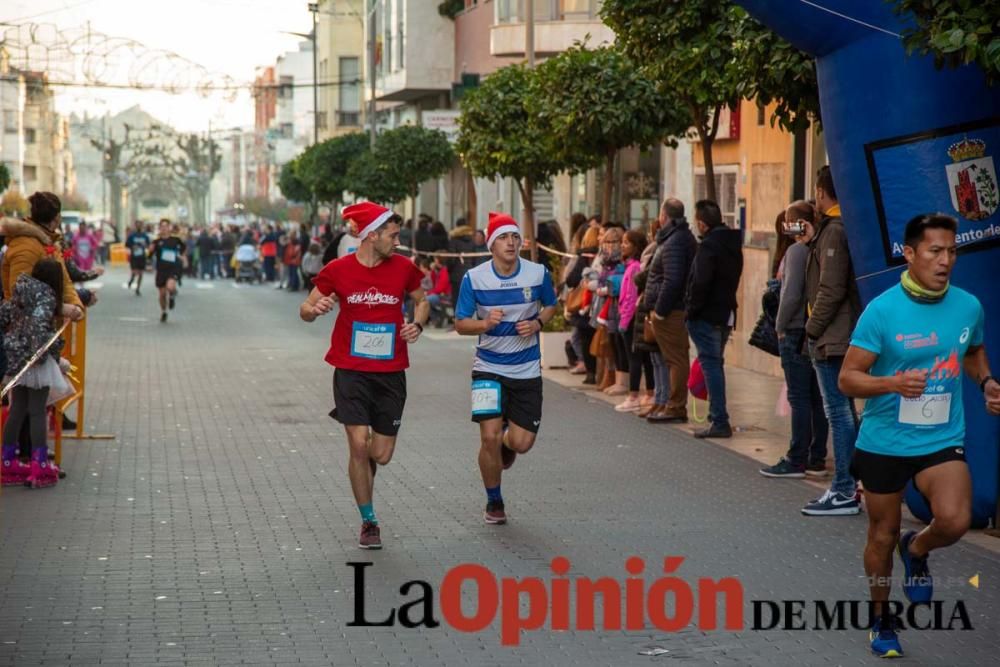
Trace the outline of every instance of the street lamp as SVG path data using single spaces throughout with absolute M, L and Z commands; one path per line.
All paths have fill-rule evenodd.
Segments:
M 308 10 L 312 13 L 313 19 L 312 39 L 313 63 L 313 109 L 314 131 L 313 144 L 318 144 L 318 115 L 319 115 L 318 102 L 317 57 L 318 59 L 317 46 L 318 18 L 319 6 L 318 2 L 308 3 Z

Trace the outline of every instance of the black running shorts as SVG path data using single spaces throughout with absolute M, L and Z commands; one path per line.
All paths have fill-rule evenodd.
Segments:
M 147 264 L 147 258 L 143 255 L 141 256 L 130 256 L 130 267 L 132 270 L 145 271 Z
M 502 418 L 532 433 L 538 433 L 542 414 L 542 378 L 514 379 L 491 373 L 477 372 L 472 373 L 474 400 L 472 412 L 472 421 L 477 423 L 497 418 Z M 477 403 L 475 394 L 489 398 L 494 390 L 499 390 L 499 402 L 489 400 Z
M 180 268 L 171 267 L 163 269 L 156 270 L 155 283 L 156 288 L 166 288 L 168 280 L 172 279 L 179 280 Z
M 404 371 L 382 373 L 347 370 L 337 368 L 334 373 L 333 384 L 335 408 L 328 414 L 334 419 L 345 425 L 369 425 L 375 433 L 388 436 L 396 436 L 399 430 L 406 399 L 406 380 Z
M 873 453 L 856 447 L 852 460 L 850 470 L 852 476 L 861 481 L 865 491 L 880 494 L 893 494 L 904 490 L 907 483 L 923 470 L 951 461 L 965 461 L 964 446 L 951 446 L 926 455 L 916 456 L 895 456 Z

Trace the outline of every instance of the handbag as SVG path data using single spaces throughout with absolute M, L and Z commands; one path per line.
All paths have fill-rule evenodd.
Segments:
M 642 337 L 644 342 L 650 344 L 656 343 L 656 338 L 653 323 L 653 312 L 651 311 L 643 318 L 642 329 Z
M 569 290 L 565 298 L 564 303 L 565 313 L 569 316 L 576 315 L 583 306 L 584 294 L 587 291 L 583 285 L 578 286 Z
M 749 344 L 765 352 L 774 356 L 780 356 L 780 351 L 778 338 L 773 320 L 766 312 L 762 312 L 749 339 Z

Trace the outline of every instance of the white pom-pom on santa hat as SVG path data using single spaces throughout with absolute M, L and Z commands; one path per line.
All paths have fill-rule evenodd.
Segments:
M 515 233 L 520 234 L 520 229 L 517 222 L 510 216 L 504 213 L 490 212 L 487 233 L 487 247 L 490 248 L 495 240 L 501 235 L 507 233 Z
M 340 216 L 344 219 L 354 222 L 358 230 L 357 237 L 363 240 L 370 233 L 374 232 L 380 227 L 396 215 L 393 211 L 372 202 L 366 201 L 354 204 L 343 209 Z

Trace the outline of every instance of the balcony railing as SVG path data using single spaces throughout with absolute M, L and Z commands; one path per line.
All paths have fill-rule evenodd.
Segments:
M 535 21 L 594 20 L 599 20 L 599 14 L 603 0 L 535 0 L 534 5 Z M 525 15 L 524 0 L 496 0 L 496 23 L 523 23 Z

